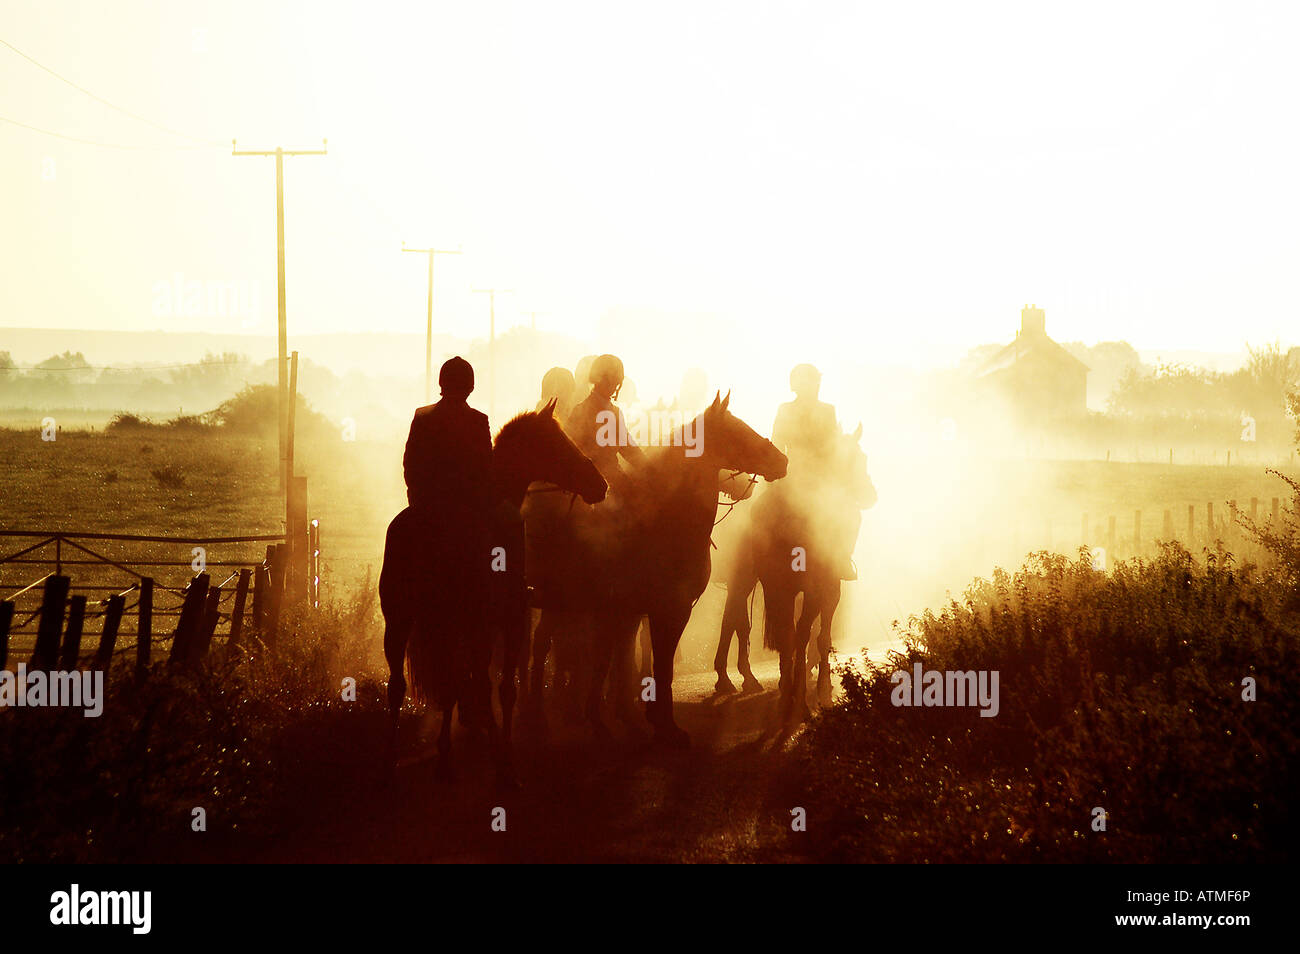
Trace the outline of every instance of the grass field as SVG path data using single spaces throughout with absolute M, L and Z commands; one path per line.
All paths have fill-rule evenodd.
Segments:
M 864 516 L 857 554 L 860 582 L 846 587 L 846 611 L 837 641 L 842 649 L 896 647 L 892 621 L 938 604 L 996 566 L 1017 567 L 1026 552 L 1045 548 L 1073 556 L 1081 542 L 1082 515 L 1089 514 L 1092 546 L 1106 546 L 1108 516 L 1115 515 L 1120 556 L 1132 552 L 1133 511 L 1142 510 L 1144 548 L 1161 535 L 1164 510 L 1172 510 L 1176 535 L 1196 553 L 1206 542 L 1205 506 L 1213 501 L 1220 535 L 1233 542 L 1239 556 L 1253 556 L 1250 545 L 1234 536 L 1225 502 L 1235 498 L 1244 509 L 1257 496 L 1263 515 L 1286 488 L 1260 466 L 1177 466 L 1093 461 L 889 459 L 878 454 L 872 468 L 881 502 Z M 197 536 L 282 533 L 284 520 L 276 484 L 276 440 L 233 436 L 216 431 L 157 427 L 131 431 L 63 430 L 54 441 L 42 441 L 38 429 L 0 429 L 0 528 Z M 323 596 L 344 596 L 381 565 L 384 527 L 404 503 L 400 442 L 347 441 L 330 436 L 299 441 L 295 471 L 308 477 L 309 515 L 321 521 Z M 682 662 L 701 669 L 709 666 L 724 594 L 711 586 L 699 604 L 684 639 Z M 98 550 L 116 558 L 189 559 L 189 550 L 104 544 Z M 33 579 L 36 568 L 0 564 L 0 592 L 11 592 Z M 257 560 L 261 546 L 244 544 L 208 553 L 208 560 Z M 745 518 L 743 506 L 714 532 L 723 553 Z M 1196 533 L 1187 538 L 1187 505 L 1196 505 Z M 187 571 L 178 567 L 175 582 L 183 582 Z

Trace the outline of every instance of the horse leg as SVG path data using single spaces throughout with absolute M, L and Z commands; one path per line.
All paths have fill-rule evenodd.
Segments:
M 794 612 L 795 594 L 782 588 L 764 586 L 765 607 L 764 611 L 765 645 L 779 652 L 780 672 L 776 710 L 776 728 L 784 734 L 792 707 L 794 676 L 793 670 Z
M 644 617 L 639 625 L 636 635 L 636 641 L 639 646 L 639 677 L 644 678 L 651 677 L 653 673 L 653 656 L 649 628 L 648 617 Z
M 434 775 L 435 781 L 446 783 L 453 783 L 451 730 L 455 712 L 455 704 L 446 704 L 441 709 L 441 721 L 440 732 L 437 744 L 438 757 L 435 764 Z
M 585 715 L 598 741 L 608 742 L 614 739 L 603 719 L 603 694 L 613 655 L 617 626 L 613 617 L 607 614 L 602 614 L 592 621 L 590 647 L 592 664 L 585 708 Z
M 547 659 L 552 646 L 552 637 L 555 615 L 554 610 L 542 610 L 536 627 L 533 634 L 532 662 L 529 689 L 526 701 L 526 712 L 531 722 L 536 725 L 540 733 L 546 734 L 547 726 L 544 708 L 544 690 Z
M 763 691 L 763 685 L 753 673 L 750 662 L 750 634 L 747 629 L 738 633 L 738 668 L 742 678 L 742 691 L 746 693 L 754 693 Z
M 520 656 L 527 633 L 529 619 L 527 606 L 523 605 L 522 609 L 507 617 L 505 624 L 501 680 L 498 687 L 498 695 L 502 711 L 501 758 L 499 765 L 499 776 L 501 783 L 509 787 L 517 787 L 518 783 L 513 766 L 513 712 L 517 697 L 516 678 Z
M 836 594 L 827 600 L 822 610 L 818 642 L 820 660 L 817 687 L 818 706 L 829 707 L 833 701 L 833 684 L 830 659 L 833 646 L 833 623 L 839 600 Z M 838 590 L 838 584 L 834 589 Z
M 651 685 L 652 699 L 647 705 L 647 718 L 654 727 L 657 740 L 679 748 L 689 747 L 690 736 L 676 724 L 673 715 L 673 692 L 674 658 L 682 633 L 689 618 L 691 608 L 689 604 L 685 606 L 670 606 L 650 613 L 650 625 L 654 659 L 654 680 Z
M 389 622 L 386 617 L 384 639 L 384 652 L 390 672 L 387 691 L 391 720 L 388 757 L 387 761 L 391 772 L 395 772 L 396 768 L 400 714 L 406 691 L 406 683 L 403 672 L 407 644 L 411 623 L 404 619 Z
M 812 623 L 819 612 L 817 601 L 806 594 L 794 634 L 792 672 L 793 677 L 791 714 L 801 721 L 807 721 L 811 715 L 807 702 L 807 675 L 808 665 L 807 648 L 810 640 Z
M 610 679 L 610 688 L 615 714 L 619 721 L 630 727 L 640 727 L 641 715 L 636 703 L 641 691 L 641 672 L 636 659 L 637 641 L 645 631 L 647 624 L 644 616 L 629 621 L 626 627 L 621 625 L 614 633 L 615 668 Z
M 752 626 L 752 621 L 747 603 L 757 589 L 759 582 L 752 537 L 743 548 L 728 582 L 728 593 L 724 614 L 724 627 L 730 626 L 727 636 L 729 642 L 732 630 L 737 636 L 737 667 L 743 678 L 742 689 L 748 693 L 762 690 L 762 684 L 754 677 L 750 664 L 749 649 Z M 722 658 L 722 671 L 725 671 L 726 651 L 720 647 Z M 753 534 L 752 526 L 746 534 Z
M 745 693 L 761 692 L 763 688 L 762 684 L 753 674 L 750 661 L 750 647 L 752 623 L 746 608 L 743 620 L 743 627 L 738 630 L 738 642 L 737 657 L 738 669 L 743 678 L 742 688 Z
M 737 635 L 749 628 L 744 596 L 736 593 L 729 587 L 725 603 L 718 644 L 714 660 L 714 669 L 717 675 L 715 692 L 723 694 L 736 692 L 736 688 L 729 678 L 727 671 L 727 665 L 733 633 Z M 742 627 L 741 618 L 745 621 Z

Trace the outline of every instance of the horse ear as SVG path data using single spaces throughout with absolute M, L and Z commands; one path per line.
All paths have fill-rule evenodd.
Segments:
M 715 398 L 711 405 L 713 407 L 719 406 L 721 399 L 721 395 L 720 391 L 715 391 Z
M 543 409 L 542 414 L 547 417 L 552 417 L 555 409 L 558 398 L 552 398 Z
M 723 399 L 721 405 L 724 410 L 728 407 L 730 398 L 730 389 L 727 394 Z
M 859 442 L 863 433 L 863 423 L 860 421 L 852 435 L 852 437 L 855 443 Z

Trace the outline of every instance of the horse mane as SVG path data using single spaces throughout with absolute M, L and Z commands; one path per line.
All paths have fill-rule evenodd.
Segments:
M 687 429 L 693 427 L 697 441 L 703 439 L 700 424 L 712 408 L 705 408 L 689 420 L 672 430 L 667 440 L 643 448 L 647 455 L 649 466 L 657 472 L 673 470 L 684 463 L 698 458 L 687 457 L 685 453 L 686 445 L 685 438 Z
M 508 444 L 514 439 L 518 439 L 527 428 L 536 423 L 540 412 L 532 411 L 523 411 L 517 414 L 501 427 L 496 436 L 493 443 L 494 451 L 502 444 L 503 440 Z

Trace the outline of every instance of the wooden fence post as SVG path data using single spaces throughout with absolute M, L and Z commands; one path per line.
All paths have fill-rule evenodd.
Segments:
M 1134 551 L 1137 552 L 1139 548 L 1141 537 L 1141 510 L 1134 510 Z
M 255 574 L 253 597 L 253 621 L 258 639 L 264 642 L 270 605 L 271 587 L 271 574 L 270 570 L 273 548 L 268 546 L 264 562 L 253 570 Z
M 1259 499 L 1256 497 L 1251 497 L 1251 518 L 1252 522 L 1256 521 L 1258 516 L 1258 509 Z
M 320 531 L 318 519 L 310 519 L 309 524 L 309 537 L 308 544 L 310 557 L 309 568 L 309 603 L 312 608 L 319 608 L 320 546 Z
M 193 662 L 199 662 L 207 657 L 214 632 L 220 618 L 220 608 L 221 586 L 211 586 L 207 591 L 203 615 L 195 635 L 195 642 L 188 661 Z
M 31 670 L 51 670 L 57 661 L 59 641 L 63 626 L 64 611 L 70 585 L 70 578 L 57 574 L 47 578 L 45 582 L 36 643 L 28 665 Z
M 249 569 L 245 568 L 240 570 L 231 614 L 229 637 L 227 644 L 227 658 L 231 658 L 238 648 L 243 626 L 243 619 L 250 582 L 251 573 Z
M 1207 540 L 1213 542 L 1215 535 L 1215 530 L 1214 507 L 1213 502 L 1207 502 Z
M 1191 544 L 1194 540 L 1194 505 L 1188 505 L 1188 543 Z
M 67 622 L 62 649 L 58 664 L 58 671 L 72 672 L 78 668 L 81 641 L 84 625 L 87 597 L 79 594 L 70 597 Z
M 11 600 L 0 601 L 0 670 L 5 669 L 8 661 L 9 639 L 10 630 L 14 613 L 14 604 Z
M 93 664 L 93 669 L 107 671 L 111 666 L 116 640 L 125 605 L 125 597 L 119 593 L 108 598 L 100 640 Z
M 270 584 L 267 624 L 265 630 L 264 642 L 269 646 L 273 646 L 277 639 L 281 613 L 284 603 L 288 546 L 284 544 L 276 544 L 271 549 L 271 563 L 269 568 Z
M 307 597 L 310 563 L 309 530 L 307 515 L 307 477 L 294 475 L 290 480 L 287 502 L 287 550 L 285 557 L 284 603 L 294 604 Z
M 173 665 L 186 663 L 192 650 L 202 619 L 210 577 L 207 573 L 199 573 L 192 579 L 186 589 L 179 619 L 173 635 L 173 640 L 168 662 Z
M 1163 516 L 1163 538 L 1167 541 L 1171 541 L 1175 539 L 1173 519 L 1171 510 L 1165 509 Z
M 140 581 L 140 591 L 138 605 L 137 666 L 141 668 L 147 667 L 151 661 L 152 616 L 153 590 L 153 578 L 144 576 Z

